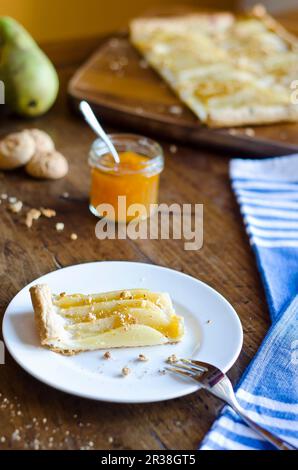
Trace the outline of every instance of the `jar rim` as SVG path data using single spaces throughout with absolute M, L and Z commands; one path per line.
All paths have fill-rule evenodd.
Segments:
M 164 157 L 162 148 L 160 144 L 152 139 L 142 135 L 129 133 L 114 133 L 108 135 L 117 150 L 117 143 L 118 146 L 126 144 L 129 148 L 129 142 L 133 148 L 133 146 L 143 146 L 142 151 L 136 152 L 149 158 L 146 161 L 142 162 L 137 170 L 126 169 L 120 172 L 123 176 L 125 174 L 148 173 L 146 172 L 155 173 L 159 173 L 163 170 L 164 164 Z M 98 138 L 92 144 L 88 161 L 90 166 L 111 173 L 118 173 L 119 168 L 115 162 L 115 167 L 104 165 L 103 160 L 102 162 L 104 156 L 110 153 L 108 148 L 102 139 Z M 150 156 L 149 151 L 151 150 L 154 156 Z M 148 154 L 146 151 L 146 145 L 148 149 Z M 132 148 L 131 151 L 135 151 Z

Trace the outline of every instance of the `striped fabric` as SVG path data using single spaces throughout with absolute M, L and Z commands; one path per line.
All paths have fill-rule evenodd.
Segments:
M 258 352 L 245 373 L 237 387 L 236 395 L 240 403 L 247 411 L 250 417 L 285 440 L 298 448 L 298 227 L 298 154 L 293 156 L 258 160 L 244 160 L 236 159 L 231 161 L 230 170 L 232 185 L 238 201 L 252 248 L 255 254 L 264 285 L 271 315 L 272 325 Z M 203 441 L 200 448 L 204 450 L 265 450 L 273 448 L 248 427 L 228 406 L 223 411 Z

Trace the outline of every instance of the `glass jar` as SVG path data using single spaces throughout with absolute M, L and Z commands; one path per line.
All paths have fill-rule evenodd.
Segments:
M 134 219 L 143 219 L 151 215 L 152 208 L 151 204 L 158 204 L 159 177 L 164 167 L 164 160 L 162 148 L 158 143 L 146 137 L 132 134 L 111 134 L 109 136 L 120 157 L 120 164 L 115 162 L 106 145 L 101 139 L 97 139 L 93 144 L 90 151 L 89 162 L 91 169 L 90 210 L 94 215 L 121 222 L 128 222 Z

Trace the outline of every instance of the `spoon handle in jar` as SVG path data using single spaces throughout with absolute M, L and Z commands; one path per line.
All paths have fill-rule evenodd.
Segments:
M 96 134 L 104 141 L 111 153 L 116 163 L 120 163 L 120 159 L 118 154 L 114 146 L 108 136 L 105 132 L 100 124 L 97 119 L 89 104 L 85 101 L 81 101 L 79 107 L 86 121 Z

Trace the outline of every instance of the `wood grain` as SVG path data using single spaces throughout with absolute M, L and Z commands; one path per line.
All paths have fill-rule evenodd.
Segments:
M 227 153 L 179 145 L 176 153 L 169 152 L 173 141 L 161 140 L 166 156 L 166 165 L 161 182 L 160 202 L 204 203 L 204 247 L 198 252 L 184 252 L 182 241 L 163 241 L 97 240 L 94 233 L 96 220 L 88 211 L 89 170 L 86 161 L 89 148 L 94 136 L 81 119 L 71 113 L 67 105 L 66 84 L 78 66 L 76 52 L 72 63 L 69 54 L 66 66 L 60 67 L 61 91 L 57 104 L 45 117 L 31 121 L 1 118 L 1 135 L 26 127 L 38 127 L 50 133 L 55 141 L 58 149 L 68 157 L 71 171 L 64 180 L 53 182 L 41 182 L 30 179 L 20 170 L 0 176 L 0 192 L 22 199 L 26 208 L 44 206 L 57 210 L 57 219 L 43 219 L 36 222 L 31 230 L 25 228 L 22 215 L 9 213 L 5 201 L 0 206 L 0 311 L 1 317 L 12 297 L 29 282 L 42 274 L 76 263 L 98 260 L 128 260 L 149 262 L 181 270 L 206 282 L 223 294 L 236 308 L 244 327 L 244 346 L 239 359 L 230 372 L 233 382 L 237 381 L 258 348 L 269 326 L 268 310 L 256 265 L 242 223 L 238 207 L 232 194 L 228 177 L 228 158 Z M 7 353 L 4 365 L 0 365 L 0 449 L 27 449 L 31 448 L 52 449 L 77 449 L 81 448 L 112 449 L 195 449 L 210 427 L 221 406 L 220 402 L 203 392 L 166 402 L 143 405 L 113 405 L 77 398 L 52 389 L 34 379 L 21 369 Z M 65 222 L 65 231 L 59 234 L 55 229 L 55 221 Z M 78 241 L 70 241 L 70 232 L 78 233 Z M 70 198 L 61 196 L 66 190 Z M 111 127 L 110 131 L 119 130 Z

